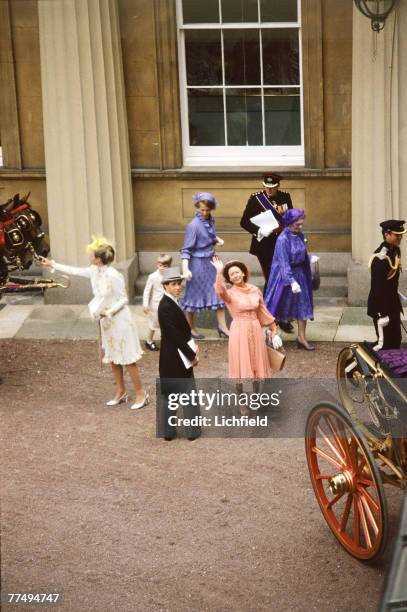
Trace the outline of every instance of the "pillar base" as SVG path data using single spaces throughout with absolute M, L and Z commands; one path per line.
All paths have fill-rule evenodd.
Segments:
M 89 279 L 73 276 L 69 276 L 71 283 L 68 289 L 56 288 L 46 290 L 44 297 L 44 304 L 87 304 L 93 298 Z M 122 262 L 118 262 L 114 266 L 124 277 L 130 303 L 135 296 L 135 282 L 139 272 L 138 257 L 136 253 L 132 258 Z M 44 271 L 44 276 L 57 278 L 61 274 L 57 272 L 51 276 L 48 271 Z
M 370 271 L 367 265 L 358 263 L 353 260 L 352 259 L 347 269 L 348 287 L 348 304 L 351 306 L 366 306 L 368 296 L 370 289 Z

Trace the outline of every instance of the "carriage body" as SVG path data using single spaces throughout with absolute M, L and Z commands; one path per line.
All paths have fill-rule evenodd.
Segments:
M 348 552 L 360 560 L 370 561 L 382 554 L 386 545 L 388 526 L 386 502 L 383 485 L 388 484 L 405 490 L 407 483 L 407 350 L 374 352 L 371 344 L 366 343 L 354 344 L 342 350 L 338 358 L 336 375 L 341 406 L 325 402 L 314 407 L 308 417 L 306 429 L 306 452 L 311 481 L 322 512 L 334 535 Z

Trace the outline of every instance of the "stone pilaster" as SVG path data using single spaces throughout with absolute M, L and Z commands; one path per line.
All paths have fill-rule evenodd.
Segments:
M 407 7 L 400 2 L 398 10 L 390 15 L 382 32 L 376 34 L 371 30 L 370 21 L 354 7 L 353 38 L 352 120 L 352 262 L 348 271 L 349 303 L 358 305 L 366 302 L 370 282 L 367 264 L 372 253 L 381 240 L 379 223 L 388 218 L 406 218 L 407 206 L 407 174 L 402 167 L 407 155 L 406 128 L 407 81 L 406 74 L 407 45 L 402 35 L 404 23 L 407 19 Z
M 74 265 L 83 265 L 87 263 L 85 248 L 92 234 L 103 235 L 115 242 L 118 267 L 123 269 L 134 260 L 135 249 L 133 208 L 127 122 L 119 27 L 116 0 L 38 0 L 39 17 L 45 148 L 49 226 L 52 256 L 57 260 Z M 72 291 L 65 292 L 66 301 L 77 301 L 87 299 L 76 280 Z M 49 299 L 63 299 L 62 291 L 48 292 Z M 129 276 L 129 290 L 133 288 Z

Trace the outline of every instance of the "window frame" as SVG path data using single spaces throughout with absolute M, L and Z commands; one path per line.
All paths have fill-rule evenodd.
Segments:
M 210 166 L 260 166 L 265 165 L 291 167 L 305 167 L 304 91 L 303 66 L 302 4 L 301 0 L 297 0 L 297 22 L 269 22 L 215 23 L 183 24 L 182 11 L 182 0 L 176 0 L 180 101 L 183 161 L 184 167 Z M 299 89 L 300 95 L 300 122 L 301 144 L 294 146 L 272 146 L 268 145 L 256 146 L 190 146 L 189 138 L 188 88 L 195 89 L 218 89 L 223 92 L 224 104 L 226 89 L 236 89 L 240 88 L 249 89 L 254 88 L 263 91 L 267 89 L 287 89 L 292 88 Z M 260 85 L 225 85 L 223 76 L 223 84 L 218 86 L 187 86 L 185 46 L 185 32 L 191 30 L 245 30 L 286 29 L 294 28 L 298 31 L 299 54 L 299 85 L 264 85 L 263 81 Z M 264 97 L 262 94 L 262 113 L 263 135 L 265 128 Z M 261 82 L 263 79 L 263 64 L 262 51 L 260 47 Z M 221 0 L 219 0 L 219 11 L 221 11 Z M 224 118 L 226 132 L 226 112 Z

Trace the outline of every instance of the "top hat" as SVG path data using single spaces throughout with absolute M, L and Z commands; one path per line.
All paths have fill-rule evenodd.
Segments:
M 263 176 L 263 186 L 266 187 L 271 188 L 278 187 L 282 178 L 281 176 L 275 173 L 269 173 L 269 174 Z
M 162 284 L 177 280 L 182 280 L 183 278 L 181 274 L 179 266 L 176 266 L 172 267 L 166 268 L 161 271 L 161 280 Z
M 407 231 L 404 227 L 405 220 L 398 220 L 390 219 L 392 220 L 383 221 L 380 225 L 382 229 L 383 232 L 391 232 L 395 234 L 403 234 Z

